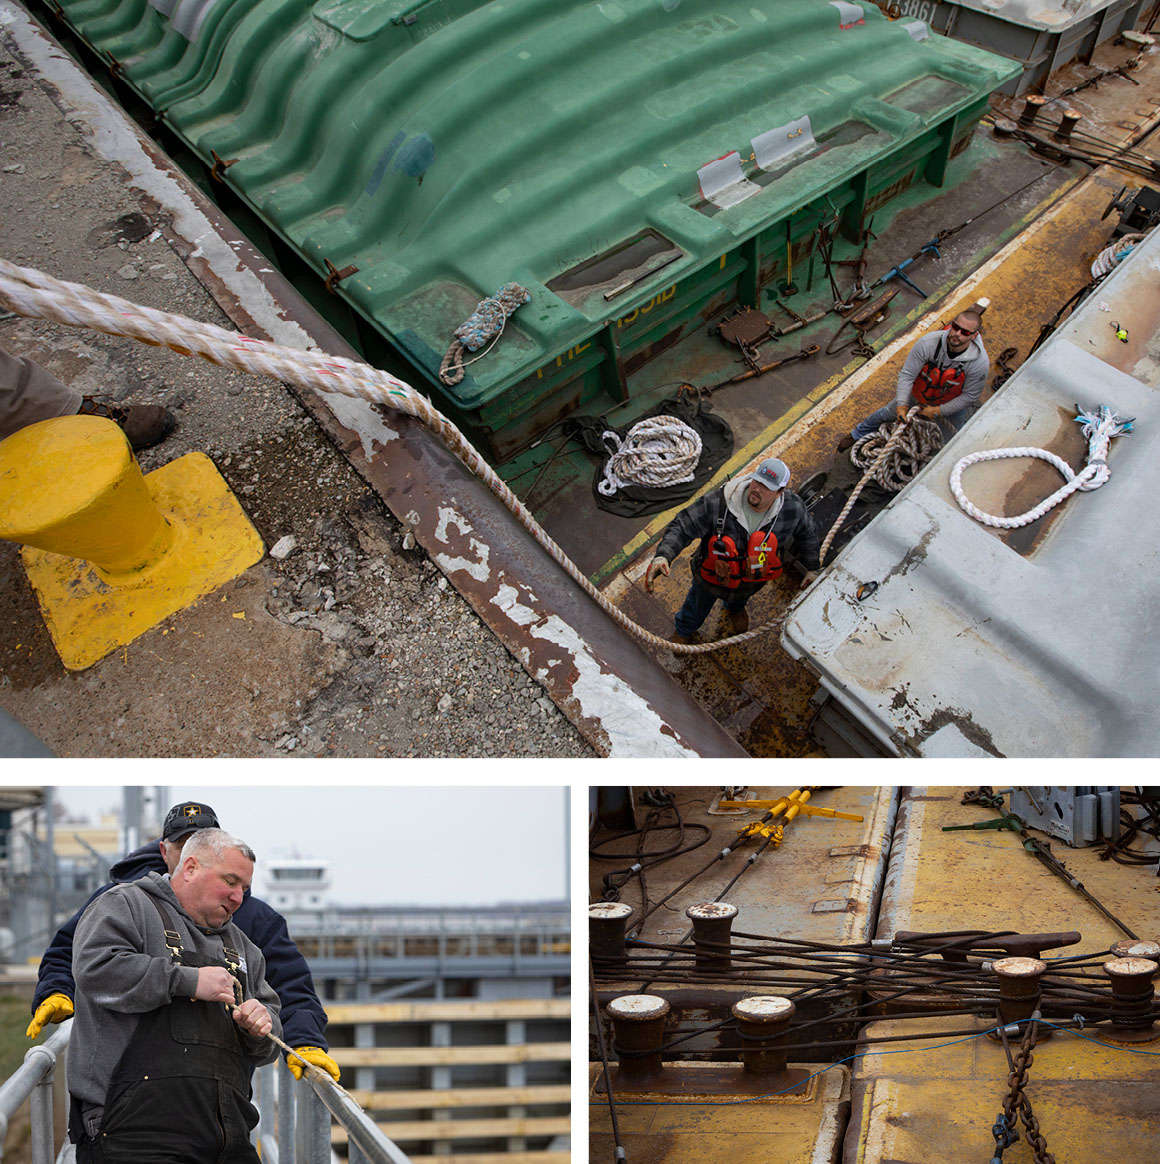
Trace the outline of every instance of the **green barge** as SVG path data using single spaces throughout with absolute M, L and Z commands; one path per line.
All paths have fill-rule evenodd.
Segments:
M 874 4 L 821 0 L 561 0 L 548 6 L 537 0 L 316 0 L 59 0 L 64 21 L 150 109 L 165 133 L 199 162 L 206 190 L 369 359 L 429 393 L 497 464 L 508 461 L 576 409 L 599 412 L 635 396 L 634 373 L 733 310 L 785 289 L 825 229 L 857 243 L 874 214 L 910 189 L 944 186 L 949 161 L 967 147 L 990 94 L 1018 73 L 1019 65 L 975 47 L 932 35 L 920 21 L 887 19 Z M 438 371 L 455 333 L 479 302 L 513 281 L 531 293 L 491 345 L 469 352 L 462 382 L 446 385 Z

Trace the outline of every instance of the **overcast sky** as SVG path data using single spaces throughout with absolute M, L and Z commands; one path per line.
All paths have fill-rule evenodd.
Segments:
M 443 785 L 412 787 L 288 785 L 245 786 L 202 783 L 161 786 L 162 817 L 169 806 L 187 800 L 204 800 L 215 810 L 223 827 L 248 843 L 259 857 L 253 888 L 262 895 L 262 861 L 271 857 L 301 856 L 331 862 L 331 901 L 345 905 L 487 905 L 502 902 L 562 901 L 566 899 L 566 789 L 562 787 L 454 787 Z M 71 812 L 88 814 L 122 807 L 122 786 L 54 786 L 54 794 Z

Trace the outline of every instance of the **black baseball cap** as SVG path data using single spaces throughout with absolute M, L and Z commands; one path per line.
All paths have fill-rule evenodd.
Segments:
M 195 830 L 206 828 L 221 828 L 218 819 L 213 809 L 204 803 L 194 802 L 184 802 L 172 807 L 165 818 L 162 834 L 162 839 L 168 842 L 175 840 Z

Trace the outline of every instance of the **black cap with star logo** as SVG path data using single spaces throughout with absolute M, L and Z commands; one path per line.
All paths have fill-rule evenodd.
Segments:
M 172 807 L 166 817 L 161 838 L 166 841 L 173 841 L 195 830 L 206 828 L 221 828 L 218 819 L 213 809 L 204 803 L 185 802 Z

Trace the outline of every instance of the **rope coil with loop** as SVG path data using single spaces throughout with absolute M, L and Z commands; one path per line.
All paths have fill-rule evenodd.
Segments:
M 498 340 L 506 325 L 507 320 L 521 305 L 530 301 L 532 294 L 518 283 L 510 282 L 499 289 L 495 295 L 481 300 L 467 320 L 456 329 L 455 336 L 444 357 L 438 373 L 440 381 L 450 387 L 464 380 L 465 363 L 476 362 L 463 360 L 464 350 L 477 351 L 489 340 L 493 342 L 474 359 L 481 359 Z
M 143 306 L 0 259 L 0 305 L 21 315 L 134 339 L 250 374 L 264 375 L 308 390 L 365 400 L 411 417 L 435 434 L 515 517 L 546 552 L 620 628 L 643 643 L 679 654 L 704 654 L 754 639 L 784 622 L 784 616 L 744 633 L 706 644 L 675 644 L 641 627 L 610 602 L 575 565 L 453 423 L 406 383 L 369 365 L 315 351 L 307 351 L 261 341 L 216 326 Z
M 639 485 L 660 488 L 692 481 L 702 453 L 702 442 L 700 433 L 678 418 L 668 415 L 658 415 L 643 420 L 632 426 L 622 443 L 616 432 L 606 431 L 603 435 L 604 441 L 613 451 L 605 465 L 602 478 L 596 487 L 602 495 L 610 497 L 626 486 Z
M 881 425 L 878 430 L 857 442 L 850 450 L 850 459 L 855 466 L 869 473 L 869 477 L 887 491 L 898 492 L 915 477 L 920 469 L 941 449 L 943 442 L 942 430 L 937 423 L 914 414 L 913 409 L 898 429 L 898 423 Z
M 857 441 L 850 451 L 851 461 L 864 472 L 841 512 L 832 524 L 820 549 L 819 562 L 824 567 L 829 548 L 866 485 L 873 481 L 889 491 L 898 492 L 914 477 L 922 466 L 942 447 L 942 434 L 938 424 L 919 417 L 920 406 L 914 404 L 903 418 L 892 425 L 884 424 L 874 433 Z
M 1037 520 L 1076 491 L 1092 491 L 1105 484 L 1111 475 L 1106 460 L 1111 440 L 1117 436 L 1132 431 L 1133 418 L 1120 419 L 1107 405 L 1100 405 L 1097 411 L 1089 412 L 1077 405 L 1076 422 L 1083 424 L 1082 433 L 1090 441 L 1084 468 L 1077 474 L 1064 460 L 1048 450 L 1030 447 L 1020 447 L 980 451 L 963 458 L 954 466 L 950 478 L 950 488 L 963 511 L 986 525 L 1002 529 L 1018 528 Z M 962 474 L 969 466 L 983 461 L 1024 457 L 1042 459 L 1055 466 L 1065 479 L 1065 484 L 1031 510 L 1014 517 L 999 517 L 980 510 L 967 498 L 961 483 Z

